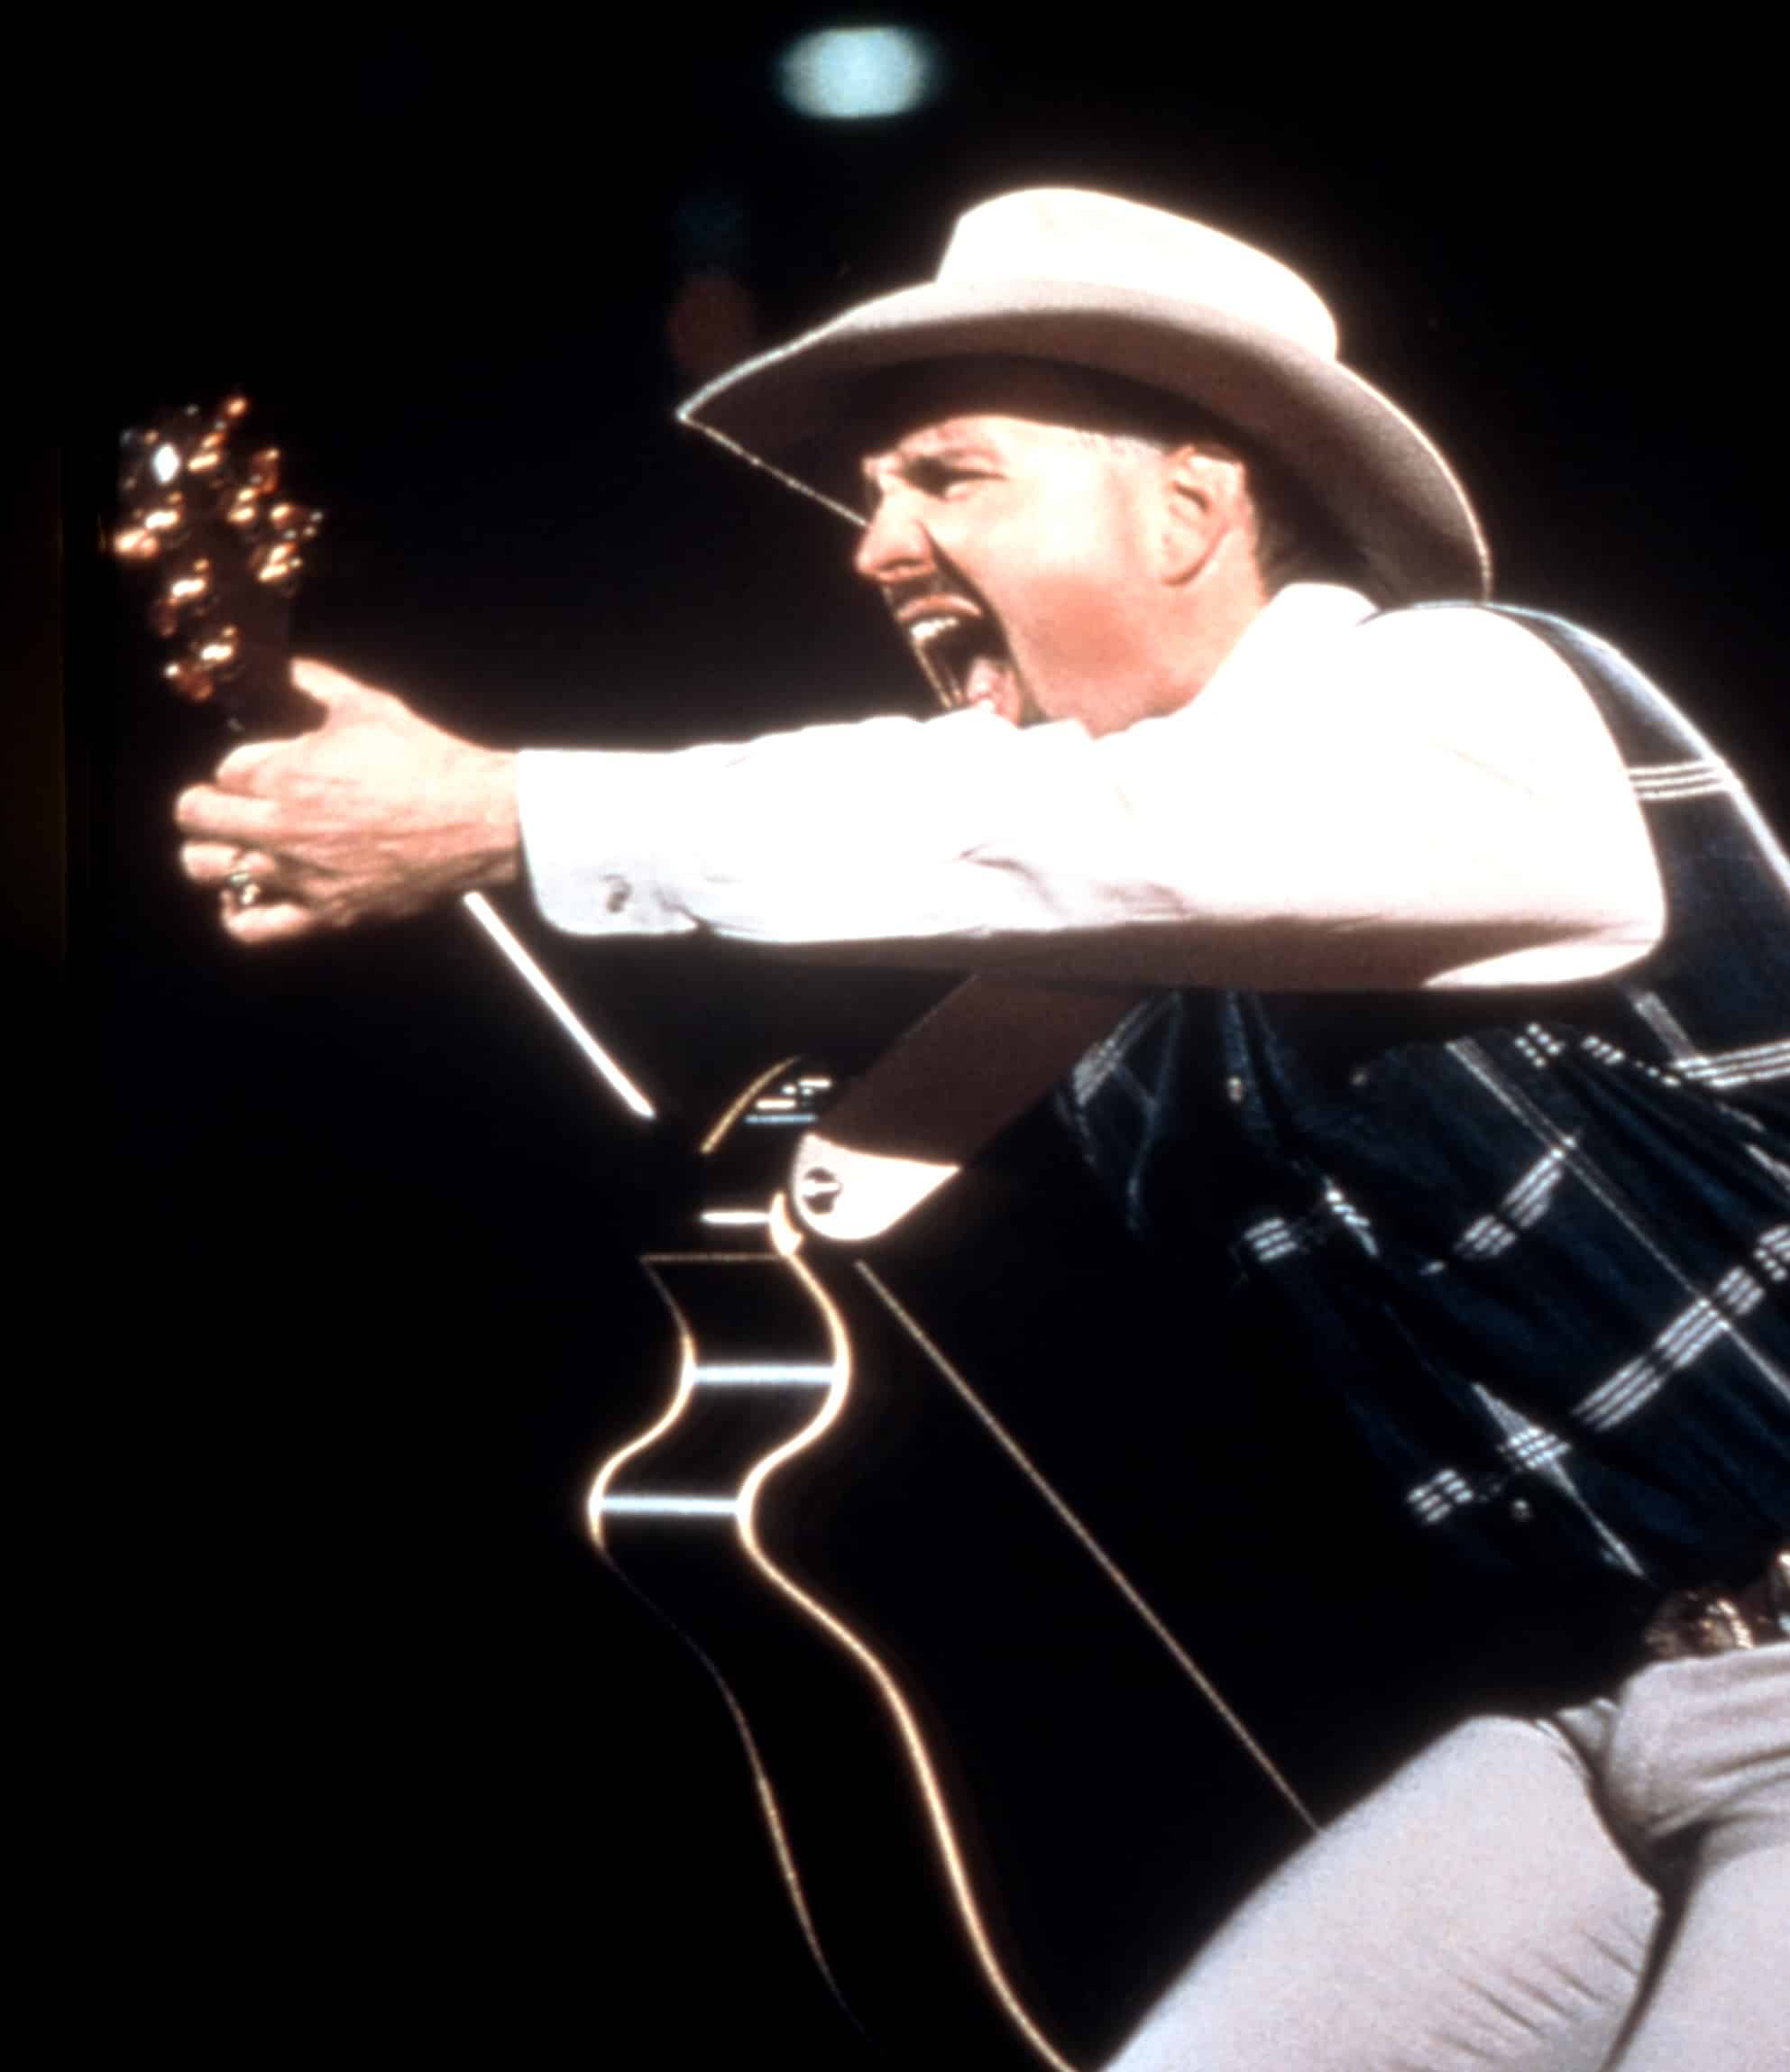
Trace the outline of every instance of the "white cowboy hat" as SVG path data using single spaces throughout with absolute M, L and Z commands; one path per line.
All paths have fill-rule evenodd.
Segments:
M 998 197 L 960 216 L 935 281 L 876 298 L 711 381 L 680 408 L 679 418 L 855 520 L 862 515 L 841 500 L 857 390 L 867 374 L 906 365 L 989 354 L 1034 359 L 1114 375 L 1198 405 L 1275 457 L 1361 552 L 1385 601 L 1488 595 L 1491 555 L 1467 496 L 1435 445 L 1393 404 L 1336 360 L 1336 326 L 1321 298 L 1291 269 L 1225 234 L 1166 212 L 1111 197 L 1069 189 L 1035 189 Z

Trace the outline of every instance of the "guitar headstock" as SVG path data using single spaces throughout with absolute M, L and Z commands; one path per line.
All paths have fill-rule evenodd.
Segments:
M 195 405 L 164 412 L 147 426 L 123 435 L 117 524 L 111 541 L 115 557 L 153 576 L 155 589 L 148 617 L 152 631 L 174 648 L 162 673 L 177 696 L 220 710 L 235 729 L 271 735 L 301 730 L 316 720 L 316 707 L 289 682 L 290 605 L 304 564 L 304 549 L 321 528 L 322 513 L 298 504 L 281 490 L 282 457 L 275 447 L 247 448 L 238 438 L 250 403 L 237 394 L 208 414 Z

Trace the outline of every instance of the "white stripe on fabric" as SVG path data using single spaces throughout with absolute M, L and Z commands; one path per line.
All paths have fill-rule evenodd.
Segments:
M 1745 786 L 1697 729 L 1614 649 L 1593 636 L 1585 636 L 1587 648 L 1605 657 L 1619 685 L 1626 685 L 1651 722 L 1663 727 L 1680 741 L 1701 751 L 1697 756 L 1687 761 L 1630 766 L 1630 779 L 1660 776 L 1669 783 L 1675 778 L 1702 770 L 1721 772 L 1731 798 L 1731 806 L 1754 844 L 1758 856 L 1786 892 L 1790 894 L 1790 859 Z
M 1405 1500 L 1420 1523 L 1434 1525 L 1452 1511 L 1469 1507 L 1477 1500 L 1472 1486 L 1459 1471 L 1446 1467 L 1408 1492 Z
M 1547 1429 L 1481 1384 L 1474 1384 L 1475 1393 L 1501 1432 L 1501 1449 L 1519 1471 L 1532 1474 L 1567 1499 L 1581 1513 L 1616 1563 L 1639 1577 L 1647 1572 L 1630 1547 L 1608 1526 L 1577 1488 L 1567 1467 L 1573 1447 L 1566 1438 Z
M 1629 1072 L 1639 1073 L 1663 1086 L 1682 1087 L 1684 1081 L 1678 1066 L 1661 1068 L 1635 1057 L 1602 1037 L 1587 1034 L 1581 1037 L 1579 1047 L 1583 1054 L 1602 1063 L 1619 1067 Z
M 1242 1234 L 1244 1242 L 1261 1264 L 1270 1264 L 1304 1251 L 1309 1241 L 1309 1218 L 1301 1218 L 1296 1226 L 1280 1215 L 1271 1215 L 1245 1228 Z
M 1688 1033 L 1658 995 L 1650 989 L 1636 986 L 1622 985 L 1620 989 L 1638 1015 L 1659 1040 L 1669 1055 L 1675 1060 L 1696 1056 L 1696 1047 Z
M 1684 1371 L 1766 1298 L 1766 1290 L 1750 1269 L 1755 1266 L 1770 1280 L 1782 1280 L 1790 1273 L 1790 1224 L 1768 1231 L 1755 1246 L 1748 1263 L 1735 1266 L 1719 1279 L 1707 1297 L 1699 1297 L 1668 1324 L 1647 1351 L 1620 1368 L 1583 1398 L 1574 1414 L 1576 1421 L 1591 1431 L 1607 1431 L 1632 1416 L 1657 1394 L 1671 1374 Z
M 1705 1300 L 1691 1274 L 1629 1205 L 1622 1190 L 1582 1151 L 1568 1155 L 1573 1175 L 1673 1281 L 1693 1299 L 1693 1307 Z M 1519 1088 L 1510 1084 L 1474 1039 L 1462 1038 L 1446 1046 L 1448 1052 L 1543 1144 L 1562 1144 L 1564 1140 L 1544 1113 Z M 1736 1333 L 1732 1341 L 1739 1354 L 1785 1398 L 1790 1399 L 1790 1378 L 1774 1357 L 1745 1334 Z
M 1260 1264 L 1270 1264 L 1308 1251 L 1339 1228 L 1372 1256 L 1378 1256 L 1379 1245 L 1371 1222 L 1334 1181 L 1325 1178 L 1319 1204 L 1293 1221 L 1279 1214 L 1266 1216 L 1243 1229 L 1242 1241 Z
M 1700 798 L 1730 794 L 1734 789 L 1732 779 L 1712 775 L 1701 780 L 1641 781 L 1633 785 L 1637 797 L 1647 804 L 1658 805 L 1681 802 Z
M 1529 1064 L 1544 1068 L 1566 1053 L 1567 1045 L 1541 1024 L 1530 1024 L 1519 1032 L 1516 1040 L 1519 1050 Z
M 1656 1395 L 1671 1375 L 1688 1366 L 1729 1329 L 1727 1321 L 1709 1299 L 1700 1298 L 1675 1317 L 1648 1351 L 1618 1370 L 1582 1401 L 1574 1416 L 1589 1431 L 1608 1431 L 1637 1413 Z
M 1720 758 L 1712 756 L 1673 763 L 1630 766 L 1628 775 L 1637 797 L 1658 802 L 1737 791 L 1739 787 L 1732 768 Z
M 1324 1205 L 1330 1215 L 1355 1238 L 1371 1255 L 1378 1256 L 1379 1245 L 1370 1218 L 1355 1206 L 1335 1181 L 1326 1176 L 1323 1182 Z
M 1731 775 L 1731 770 L 1722 758 L 1712 754 L 1667 762 L 1629 765 L 1628 773 L 1635 781 L 1678 778 L 1692 775 L 1704 775 L 1715 770 Z
M 1564 1176 L 1567 1156 L 1578 1144 L 1574 1134 L 1544 1152 L 1501 1201 L 1497 1209 L 1475 1220 L 1451 1248 L 1455 1257 L 1470 1261 L 1482 1261 L 1501 1255 L 1519 1241 L 1520 1233 L 1541 1222 Z
M 1071 1070 L 1069 1082 L 1077 1103 L 1088 1103 L 1097 1094 L 1132 1046 L 1153 1020 L 1170 1010 L 1172 997 L 1167 995 L 1141 1003 L 1128 1013 L 1110 1033 L 1086 1051 Z
M 1790 1037 L 1728 1051 L 1695 1056 L 1681 1060 L 1676 1068 L 1684 1077 L 1699 1085 L 1720 1088 L 1767 1081 L 1790 1075 Z

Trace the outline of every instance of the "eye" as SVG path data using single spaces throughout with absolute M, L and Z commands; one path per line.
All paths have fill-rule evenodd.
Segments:
M 938 460 L 921 460 L 909 470 L 909 481 L 924 493 L 938 498 L 950 498 L 962 495 L 979 482 L 992 478 L 988 472 L 959 463 Z

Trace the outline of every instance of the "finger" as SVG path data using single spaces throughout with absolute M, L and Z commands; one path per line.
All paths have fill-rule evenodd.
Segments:
M 175 802 L 174 821 L 180 832 L 201 841 L 220 841 L 243 848 L 260 840 L 271 828 L 277 811 L 271 802 L 240 793 L 220 791 L 207 784 L 183 790 Z
M 271 856 L 227 843 L 202 842 L 183 844 L 179 851 L 180 868 L 192 882 L 202 886 L 218 887 L 234 879 L 266 887 L 276 877 L 277 866 Z
M 215 786 L 235 792 L 251 792 L 255 789 L 254 779 L 267 763 L 290 745 L 276 738 L 246 743 L 235 747 L 218 763 L 211 781 Z
M 300 938 L 317 928 L 317 918 L 301 906 L 287 901 L 243 907 L 236 905 L 227 891 L 220 900 L 220 915 L 225 933 L 244 948 L 257 948 Z
M 380 699 L 388 695 L 329 665 L 308 658 L 295 658 L 291 665 L 291 679 L 294 685 L 330 711 Z

